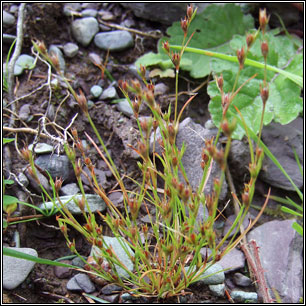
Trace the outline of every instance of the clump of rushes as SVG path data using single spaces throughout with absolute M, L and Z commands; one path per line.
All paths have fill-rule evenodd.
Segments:
M 95 172 L 95 167 L 84 150 L 76 130 L 71 131 L 75 141 L 72 147 L 66 143 L 64 148 L 68 157 L 72 163 L 83 198 L 77 204 L 80 208 L 85 219 L 85 224 L 80 224 L 64 206 L 60 207 L 61 216 L 57 218 L 61 229 L 71 251 L 79 255 L 75 247 L 75 243 L 69 239 L 67 224 L 78 230 L 93 245 L 99 248 L 103 257 L 93 256 L 86 264 L 89 273 L 105 281 L 118 284 L 136 296 L 165 298 L 182 294 L 190 285 L 203 277 L 203 272 L 236 246 L 249 229 L 239 235 L 235 234 L 225 248 L 224 243 L 237 225 L 241 225 L 251 201 L 256 178 L 260 169 L 263 152 L 259 147 L 256 151 L 256 159 L 252 158 L 250 166 L 251 179 L 245 187 L 240 204 L 240 210 L 230 230 L 221 241 L 217 241 L 214 229 L 214 223 L 217 217 L 219 197 L 224 179 L 231 142 L 231 135 L 235 128 L 235 122 L 228 122 L 226 118 L 227 109 L 242 86 L 228 94 L 223 91 L 223 76 L 215 77 L 222 98 L 223 120 L 215 139 L 206 140 L 201 156 L 202 178 L 197 189 L 193 191 L 185 173 L 182 160 L 185 150 L 184 144 L 180 150 L 176 147 L 176 139 L 181 115 L 188 104 L 193 100 L 194 96 L 189 99 L 178 114 L 178 75 L 182 56 L 193 34 L 188 37 L 188 28 L 196 13 L 192 6 L 187 6 L 187 16 L 180 22 L 184 36 L 181 53 L 170 53 L 169 43 L 165 41 L 163 48 L 172 61 L 176 71 L 176 98 L 173 112 L 170 104 L 167 111 L 163 113 L 154 96 L 154 85 L 145 79 L 146 69 L 141 65 L 139 73 L 143 82 L 135 81 L 119 81 L 121 90 L 133 109 L 140 134 L 137 147 L 133 149 L 138 153 L 141 159 L 138 163 L 142 176 L 141 182 L 133 181 L 138 187 L 136 192 L 127 189 L 87 109 L 87 100 L 83 93 L 78 94 L 72 92 L 82 111 L 96 134 L 102 149 L 86 134 L 90 141 L 113 174 L 123 195 L 124 203 L 124 211 L 120 211 L 110 199 L 106 191 L 99 185 Z M 106 203 L 109 212 L 105 215 L 99 214 L 102 219 L 108 226 L 134 265 L 134 271 L 129 271 L 112 248 L 105 243 L 101 225 L 91 211 L 86 200 L 81 178 L 82 167 L 88 167 L 93 189 Z M 220 165 L 221 175 L 214 180 L 214 189 L 211 194 L 203 194 L 213 159 Z M 243 69 L 245 56 L 256 36 L 247 36 L 247 51 L 243 48 L 237 52 L 240 70 Z M 138 116 L 141 103 L 146 103 L 151 112 L 151 118 L 141 121 Z M 151 225 L 139 225 L 138 218 L 140 208 L 146 209 Z M 222 131 L 228 139 L 224 150 L 215 146 Z M 196 221 L 201 204 L 207 207 L 208 215 L 202 220 Z M 202 259 L 200 251 L 205 246 L 211 248 L 212 254 Z M 117 269 L 118 265 L 128 274 L 130 278 L 120 278 Z M 153 152 L 150 156 L 150 139 L 152 132 L 154 137 Z M 154 217 L 147 206 L 155 206 Z M 81 158 L 77 159 L 75 149 L 79 150 Z M 132 255 L 122 241 L 126 243 L 133 251 Z M 162 165 L 162 171 L 157 166 L 157 159 Z M 267 91 L 263 89 L 262 96 L 267 97 Z M 161 154 L 156 148 L 158 144 L 161 149 Z

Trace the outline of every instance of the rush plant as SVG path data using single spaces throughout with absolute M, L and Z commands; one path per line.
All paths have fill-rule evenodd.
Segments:
M 182 47 L 179 52 L 171 52 L 171 47 L 166 41 L 163 46 L 175 68 L 175 83 L 176 97 L 174 105 L 170 104 L 166 112 L 162 111 L 154 96 L 154 85 L 146 80 L 146 68 L 141 65 L 139 73 L 143 82 L 136 80 L 120 82 L 121 91 L 132 107 L 139 131 L 138 145 L 133 149 L 141 156 L 138 164 L 141 174 L 140 182 L 130 178 L 137 187 L 136 191 L 128 190 L 112 158 L 89 113 L 85 95 L 81 92 L 77 93 L 69 86 L 71 91 L 99 141 L 99 145 L 86 133 L 87 138 L 96 149 L 97 153 L 110 169 L 123 195 L 124 207 L 123 212 L 112 202 L 106 190 L 101 187 L 97 179 L 94 165 L 84 150 L 76 129 L 71 130 L 74 140 L 72 145 L 65 144 L 64 149 L 73 166 L 77 181 L 83 197 L 77 204 L 82 212 L 85 221 L 82 225 L 60 201 L 58 194 L 62 180 L 56 180 L 52 186 L 60 203 L 58 209 L 61 213 L 57 218 L 61 230 L 71 251 L 80 256 L 69 236 L 68 227 L 72 227 L 81 233 L 98 251 L 87 259 L 85 268 L 94 280 L 103 284 L 107 282 L 116 283 L 135 296 L 142 296 L 164 298 L 184 294 L 190 285 L 204 277 L 203 273 L 237 245 L 259 218 L 263 210 L 244 232 L 239 234 L 237 230 L 243 222 L 253 197 L 257 177 L 260 170 L 264 153 L 258 142 L 255 154 L 250 140 L 251 162 L 249 166 L 250 177 L 241 196 L 233 195 L 240 207 L 230 231 L 220 240 L 215 233 L 214 224 L 220 215 L 218 211 L 219 197 L 224 180 L 232 134 L 236 127 L 236 121 L 227 119 L 227 111 L 238 93 L 246 82 L 238 86 L 239 74 L 231 91 L 224 92 L 222 75 L 214 77 L 220 93 L 222 110 L 222 119 L 215 139 L 206 139 L 203 146 L 201 166 L 203 173 L 199 186 L 193 190 L 184 169 L 182 158 L 186 149 L 184 145 L 179 149 L 175 144 L 181 117 L 188 104 L 192 102 L 194 96 L 187 100 L 181 110 L 178 109 L 178 78 L 182 56 L 193 35 L 188 36 L 188 29 L 196 13 L 192 6 L 188 6 L 186 17 L 180 22 L 183 33 Z M 92 213 L 86 199 L 81 176 L 84 166 L 88 168 L 94 191 L 105 201 L 109 212 L 104 215 L 98 211 L 98 215 Z M 132 271 L 127 267 L 127 263 L 120 259 L 114 248 L 106 242 L 106 238 L 103 234 L 103 222 L 109 227 L 133 265 Z M 214 179 L 213 191 L 208 195 L 203 192 L 208 179 L 213 162 L 218 163 L 220 170 L 220 176 Z M 55 68 L 58 66 L 56 56 L 49 57 L 42 43 L 36 43 L 36 47 Z M 142 104 L 146 104 L 152 115 L 146 120 L 139 120 L 139 111 Z M 141 207 L 147 212 L 150 221 L 148 225 L 139 225 L 138 218 Z M 247 51 L 242 48 L 237 51 L 239 71 L 243 69 Z M 261 86 L 261 96 L 264 107 L 270 93 L 266 80 Z M 209 213 L 201 221 L 197 220 L 199 209 L 205 205 Z M 221 133 L 227 136 L 227 141 L 224 149 L 216 146 Z M 210 248 L 212 254 L 202 257 L 200 250 L 204 247 Z M 33 168 L 35 168 L 31 154 L 24 154 Z M 262 42 L 263 52 L 268 53 L 268 42 Z M 154 139 L 151 152 L 149 139 Z M 229 234 L 234 231 L 233 237 L 228 241 Z M 154 207 L 154 214 L 148 207 Z M 77 158 L 77 149 L 81 157 Z

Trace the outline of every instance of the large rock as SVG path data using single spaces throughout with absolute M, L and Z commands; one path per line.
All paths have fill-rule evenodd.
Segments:
M 264 128 L 262 134 L 262 139 L 265 144 L 275 156 L 279 162 L 283 167 L 299 189 L 303 187 L 303 177 L 300 172 L 294 156 L 293 148 L 295 149 L 302 166 L 303 164 L 303 119 L 299 117 L 295 120 L 287 125 L 282 125 L 278 123 L 272 123 Z M 295 190 L 289 181 L 274 163 L 266 156 L 264 160 L 262 171 L 260 173 L 260 178 L 267 183 L 275 187 L 287 190 Z
M 247 236 L 248 241 L 255 240 L 257 245 L 259 248 L 259 255 L 269 289 L 275 288 L 279 294 L 283 303 L 298 303 L 301 296 L 303 296 L 303 261 L 302 257 L 303 249 L 303 239 L 295 231 L 292 227 L 293 220 L 287 220 L 283 221 L 270 221 L 252 230 Z
M 23 259 L 13 257 L 9 256 L 3 256 L 3 285 L 4 289 L 12 290 L 20 285 L 27 277 L 33 268 L 35 264 L 35 262 Z M 35 249 L 29 248 L 9 248 L 29 255 L 37 257 L 38 255 Z
M 203 127 L 199 124 L 194 123 L 191 118 L 187 118 L 180 123 L 178 132 L 176 140 L 176 144 L 179 150 L 181 149 L 183 143 L 185 143 L 186 150 L 184 155 L 182 158 L 182 163 L 184 167 L 186 174 L 193 189 L 196 190 L 201 182 L 203 171 L 201 167 L 201 154 L 202 150 L 205 146 L 204 140 L 209 139 L 217 134 L 217 129 L 207 129 Z M 213 189 L 213 182 L 214 178 L 219 178 L 221 173 L 220 169 L 217 164 L 213 162 L 211 173 L 204 190 L 205 194 L 210 194 Z M 225 180 L 220 194 L 220 199 L 223 200 L 225 199 L 227 192 L 227 184 Z M 156 141 L 156 152 L 160 153 L 160 146 Z M 151 138 L 151 149 L 153 146 L 154 136 L 152 133 Z M 160 133 L 157 131 L 156 138 L 160 137 Z M 180 179 L 183 183 L 184 179 L 181 175 Z M 201 211 L 204 209 L 200 207 Z

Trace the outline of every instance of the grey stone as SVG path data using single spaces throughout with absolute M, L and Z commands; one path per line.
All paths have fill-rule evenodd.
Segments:
M 208 130 L 203 127 L 199 124 L 194 123 L 191 118 L 187 118 L 180 123 L 178 132 L 176 140 L 176 144 L 179 150 L 181 149 L 183 143 L 185 143 L 186 150 L 184 155 L 182 158 L 182 162 L 191 186 L 192 186 L 193 190 L 197 189 L 201 181 L 203 173 L 201 166 L 201 156 L 202 150 L 205 146 L 204 140 L 216 136 L 217 130 Z M 213 189 L 213 182 L 214 178 L 220 177 L 220 169 L 213 160 L 213 164 L 211 172 L 204 190 L 204 194 L 210 194 Z M 224 200 L 226 196 L 227 192 L 227 184 L 225 180 L 221 190 L 220 196 L 220 200 Z M 154 137 L 152 133 L 150 141 L 150 148 L 152 152 Z M 158 143 L 156 143 L 156 152 L 161 153 L 160 147 Z M 156 134 L 156 139 L 161 136 L 158 128 Z M 183 182 L 184 180 L 181 174 L 179 179 Z M 203 211 L 202 207 L 200 210 Z
M 133 37 L 130 32 L 126 31 L 118 30 L 119 31 L 115 31 L 100 33 L 96 34 L 94 40 L 95 45 L 99 48 L 103 50 L 109 50 L 110 52 L 121 51 L 129 48 L 133 46 L 134 42 Z
M 117 109 L 128 117 L 132 117 L 134 113 L 132 108 L 131 107 L 129 103 L 126 99 L 125 99 L 121 101 L 116 104 Z
M 216 285 L 209 285 L 209 288 L 213 295 L 219 297 L 223 297 L 225 293 L 225 285 L 223 284 L 218 284 Z
M 64 57 L 62 51 L 55 45 L 50 45 L 48 53 L 51 55 L 52 55 L 52 53 L 56 55 L 57 55 L 59 62 L 59 66 L 61 71 L 64 72 L 65 70 L 65 66 L 66 66 Z
M 4 9 L 3 12 L 2 18 L 3 26 L 10 26 L 14 25 L 15 21 L 15 17 L 11 14 L 7 12 Z
M 35 164 L 43 170 L 48 171 L 51 176 L 55 181 L 56 177 L 61 178 L 66 182 L 70 182 L 74 180 L 75 178 L 74 172 L 71 163 L 66 155 L 59 155 L 55 154 L 51 155 L 46 154 L 38 156 L 35 160 Z
M 102 95 L 100 97 L 101 100 L 114 99 L 118 98 L 118 95 L 115 87 L 111 86 L 109 87 L 103 91 Z
M 26 54 L 23 54 L 19 56 L 15 64 L 14 69 L 14 75 L 17 76 L 21 75 L 25 69 L 33 69 L 35 60 L 34 57 L 30 56 Z
M 89 9 L 91 8 L 87 9 L 86 9 L 81 12 L 83 18 L 84 17 L 96 17 L 98 13 L 98 11 L 94 9 Z
M 256 292 L 247 292 L 236 290 L 235 290 L 230 293 L 232 294 L 230 294 L 233 299 L 238 302 L 249 302 L 256 303 L 258 299 L 258 296 Z
M 23 259 L 13 257 L 4 255 L 3 258 L 3 285 L 4 289 L 11 290 L 19 286 L 27 277 L 33 268 L 35 264 L 35 262 Z M 32 256 L 39 257 L 35 249 L 29 248 L 9 248 Z
M 40 183 L 44 188 L 47 192 L 49 192 L 51 191 L 51 187 L 50 187 L 48 179 L 42 174 L 38 171 L 36 171 L 38 179 L 39 179 Z M 41 188 L 36 181 L 30 174 L 28 168 L 27 168 L 24 173 L 29 180 L 31 185 L 39 194 L 42 192 Z
M 72 262 L 72 265 L 77 266 L 81 268 L 84 268 L 85 264 L 85 262 L 78 256 L 77 256 L 72 260 L 71 264 Z M 82 256 L 86 261 L 87 258 L 83 256 Z
M 248 277 L 244 275 L 241 273 L 235 273 L 233 277 L 234 283 L 239 286 L 246 287 L 250 286 L 252 284 L 252 280 Z
M 245 258 L 243 252 L 240 251 L 235 248 L 232 250 L 223 257 L 222 256 L 221 260 L 217 262 L 224 268 L 222 269 L 226 269 L 225 273 L 226 273 L 239 269 L 243 268 L 245 264 Z
M 73 16 L 74 12 L 76 12 L 80 10 L 81 8 L 81 4 L 79 3 L 66 3 L 64 6 L 63 11 L 66 16 Z
M 90 293 L 95 291 L 95 287 L 94 285 L 87 274 L 79 273 L 74 276 L 76 282 L 80 287 L 81 289 L 87 293 Z
M 30 104 L 24 104 L 20 107 L 19 114 L 19 118 L 24 121 L 28 122 L 28 120 L 30 117 L 31 112 L 31 108 Z
M 226 219 L 225 224 L 223 230 L 223 236 L 225 236 L 228 232 L 233 224 L 236 218 L 236 216 L 235 215 L 231 215 Z M 243 221 L 243 227 L 246 228 L 249 224 L 249 214 L 247 214 Z M 237 227 L 238 226 L 236 226 L 229 235 L 229 239 L 230 238 L 236 233 Z M 240 231 L 239 229 L 238 234 Z
M 95 35 L 99 30 L 99 26 L 97 20 L 93 17 L 87 17 L 79 19 L 78 19 L 72 22 L 72 33 L 77 42 L 81 44 L 85 47 L 89 45 Z
M 265 144 L 275 156 L 279 162 L 297 186 L 298 188 L 302 188 L 304 183 L 303 181 L 303 177 L 300 172 L 296 161 L 292 147 L 295 148 L 297 154 L 300 160 L 303 169 L 303 118 L 298 117 L 297 119 L 286 125 L 282 125 L 273 122 L 263 129 L 262 135 L 262 139 Z M 262 170 L 260 173 L 260 179 L 275 187 L 287 190 L 295 190 L 294 188 L 288 180 L 275 164 L 266 156 L 264 159 Z
M 75 44 L 70 42 L 65 44 L 63 49 L 64 53 L 67 57 L 71 58 L 77 55 L 78 51 L 79 51 L 79 47 Z
M 123 288 L 117 285 L 113 284 L 108 284 L 102 288 L 101 291 L 102 294 L 109 295 L 116 293 L 114 292 L 122 291 Z
M 97 85 L 95 85 L 91 87 L 90 92 L 93 96 L 95 98 L 99 98 L 102 93 L 103 90 L 101 86 Z
M 34 151 L 36 154 L 40 154 L 49 153 L 53 152 L 54 147 L 50 145 L 45 143 L 37 143 L 35 146 Z M 34 144 L 30 144 L 28 148 L 28 149 L 32 151 L 33 145 Z
M 303 251 L 303 241 L 302 237 L 298 235 L 292 227 L 294 220 L 289 220 L 279 221 L 275 220 L 263 224 L 252 230 L 247 236 L 248 241 L 255 240 L 257 245 L 259 248 L 259 255 L 263 269 L 264 269 L 268 287 L 271 288 L 275 288 L 280 295 L 283 303 L 298 303 L 301 296 L 303 296 L 303 261 L 302 257 Z
M 77 184 L 75 183 L 69 183 L 71 184 L 67 184 L 61 187 L 60 192 L 62 195 L 66 195 L 69 196 L 74 195 L 81 192 L 80 191 L 80 190 Z
M 154 95 L 156 96 L 160 95 L 164 95 L 168 93 L 169 91 L 169 87 L 163 83 L 159 83 L 155 85 L 154 90 Z
M 216 263 L 211 265 L 202 273 L 201 278 L 197 283 L 207 285 L 216 285 L 221 284 L 224 282 L 225 278 L 224 270 L 223 267 L 218 263 Z M 193 267 L 190 271 L 187 270 L 190 268 L 186 266 L 185 269 L 186 273 L 192 273 L 196 268 L 197 267 Z M 209 264 L 210 263 L 206 264 L 209 265 Z
M 134 266 L 128 255 L 122 247 L 120 243 L 117 238 L 104 236 L 103 238 L 106 245 L 108 246 L 112 246 L 112 248 L 117 256 L 120 260 L 126 267 L 129 271 L 133 271 Z M 121 278 L 129 278 L 129 274 L 122 268 L 115 264 L 118 274 Z M 93 256 L 95 253 L 95 256 L 101 257 L 101 251 L 95 246 L 93 246 L 91 250 L 90 256 Z M 122 239 L 121 238 L 121 242 L 125 244 L 125 246 L 130 254 L 134 255 L 133 251 L 126 242 Z
M 70 268 L 66 267 L 58 266 L 54 266 L 54 273 L 56 277 L 62 279 L 70 277 L 71 273 L 72 272 Z M 67 260 L 62 260 L 64 261 L 60 261 L 61 263 L 70 264 L 71 264 L 71 262 Z
M 27 177 L 26 177 L 24 173 L 20 172 L 18 175 L 18 179 L 22 185 L 24 185 L 26 188 L 29 184 L 29 181 Z
M 67 283 L 66 288 L 71 291 L 81 291 L 82 289 L 76 281 L 75 276 L 71 278 Z
M 85 194 L 86 200 L 87 198 L 88 205 L 90 209 L 93 213 L 97 211 L 103 212 L 106 208 L 106 205 L 104 201 L 98 195 L 94 194 Z M 81 211 L 77 203 L 74 202 L 73 197 L 73 196 L 61 196 L 60 199 L 63 204 L 72 214 L 81 214 Z M 46 202 L 39 205 L 40 209 L 50 209 L 54 206 L 52 202 Z M 74 196 L 74 198 L 77 202 L 82 199 L 82 195 L 79 194 Z M 57 199 L 56 202 L 55 200 L 56 206 L 60 207 L 60 204 Z M 85 211 L 88 212 L 87 206 L 85 203 Z

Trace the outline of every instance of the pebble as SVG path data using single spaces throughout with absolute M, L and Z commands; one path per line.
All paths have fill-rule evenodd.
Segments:
M 72 260 L 71 264 L 72 262 L 72 265 L 77 266 L 81 268 L 84 268 L 85 264 L 83 260 L 78 256 L 77 256 Z M 86 261 L 87 258 L 83 256 L 82 256 Z
M 103 238 L 107 246 L 111 245 L 114 251 L 114 252 L 121 262 L 123 262 L 129 271 L 133 271 L 133 267 L 134 267 L 133 263 L 122 247 L 120 243 L 117 238 L 105 236 Z M 123 269 L 117 265 L 115 264 L 118 274 L 121 278 L 129 278 L 129 274 Z M 101 256 L 101 252 L 98 247 L 94 246 L 93 246 L 91 250 L 90 256 L 94 256 L 94 255 L 98 257 Z M 122 239 L 121 242 L 125 244 L 125 246 L 130 254 L 134 255 L 134 253 L 127 243 Z
M 94 9 L 89 9 L 91 8 L 87 9 L 86 9 L 81 12 L 83 18 L 84 17 L 96 17 L 98 13 L 98 11 Z
M 77 55 L 77 54 L 79 50 L 79 49 L 78 45 L 70 42 L 65 44 L 63 49 L 65 56 L 70 57 L 68 58 L 72 58 Z
M 81 192 L 80 191 L 80 190 L 77 184 L 75 183 L 69 183 L 71 184 L 67 184 L 63 186 L 62 187 L 60 190 L 61 195 L 66 196 L 64 195 L 69 196 L 74 195 Z
M 42 155 L 39 155 L 35 160 L 35 164 L 45 171 L 48 171 L 52 178 L 56 180 L 56 177 L 60 178 L 60 177 L 66 182 L 70 182 L 74 180 L 75 178 L 74 172 L 71 163 L 66 155 L 60 155 L 54 154 L 52 155 L 46 154 Z
M 222 282 L 222 284 L 213 285 L 209 285 L 209 288 L 213 295 L 219 297 L 223 297 L 225 293 L 225 286 Z
M 235 248 L 228 253 L 218 262 L 223 268 L 224 269 L 226 269 L 225 273 L 228 273 L 235 270 L 243 268 L 245 264 L 245 258 L 244 253 Z
M 83 273 L 78 273 L 72 278 L 68 281 L 67 285 L 67 289 L 71 291 L 84 291 L 87 293 L 91 293 L 95 291 L 95 287 L 93 283 L 91 281 L 88 275 Z
M 115 87 L 111 86 L 109 87 L 103 91 L 102 95 L 100 97 L 101 100 L 113 99 L 117 99 L 118 97 L 118 95 Z
M 72 272 L 70 268 L 66 267 L 58 266 L 54 266 L 54 273 L 56 277 L 62 279 L 67 278 L 71 276 L 71 272 Z M 62 260 L 61 263 L 70 264 L 72 263 L 68 260 Z
M 33 65 L 35 60 L 34 57 L 30 56 L 26 54 L 23 54 L 19 56 L 15 64 L 14 69 L 14 75 L 17 76 L 21 75 L 25 69 L 33 69 L 34 67 Z
M 202 273 L 201 278 L 197 283 L 207 285 L 216 285 L 221 284 L 224 282 L 225 278 L 224 270 L 222 266 L 218 263 L 215 263 L 208 268 Z M 185 269 L 186 273 L 189 273 L 186 271 L 188 271 L 189 267 L 186 266 Z M 196 267 L 195 267 L 188 272 L 190 273 L 192 273 Z
M 119 31 L 113 31 L 105 33 L 99 33 L 95 35 L 94 41 L 95 45 L 99 48 L 106 51 L 108 50 L 111 52 L 124 50 L 133 46 L 134 44 L 133 36 L 127 31 L 117 30 Z
M 157 84 L 156 84 L 154 88 L 154 92 L 155 96 L 160 95 L 164 95 L 168 93 L 169 91 L 169 87 L 163 83 L 159 83 Z
M 85 194 L 90 209 L 93 213 L 97 211 L 103 212 L 106 208 L 106 205 L 104 201 L 98 195 L 94 194 Z M 60 199 L 63 204 L 67 204 L 64 206 L 73 214 L 80 214 L 82 213 L 80 209 L 77 204 L 76 204 L 72 198 L 72 196 L 61 196 Z M 39 207 L 44 210 L 46 209 L 50 209 L 54 206 L 52 202 L 46 202 L 41 204 L 40 203 Z M 77 202 L 82 199 L 82 195 L 78 194 L 80 195 L 75 195 L 74 198 Z M 61 206 L 57 200 L 55 202 L 57 206 Z M 88 212 L 87 206 L 85 204 L 85 211 Z
M 26 187 L 29 185 L 29 181 L 25 175 L 24 173 L 20 172 L 18 175 L 18 179 L 21 184 Z
M 130 105 L 128 101 L 129 100 L 124 99 L 124 100 L 119 101 L 121 102 L 116 103 L 116 108 L 121 112 L 128 117 L 132 117 L 134 113 L 133 110 Z
M 2 284 L 4 289 L 11 290 L 19 286 L 27 277 L 33 268 L 35 264 L 35 262 L 23 259 L 13 257 L 4 255 L 2 264 L 3 270 L 2 274 L 3 278 L 3 282 Z M 9 248 L 23 253 L 37 257 L 38 257 L 37 251 L 31 248 Z
M 105 295 L 110 295 L 114 293 L 116 292 L 114 291 L 122 291 L 123 288 L 120 286 L 113 284 L 108 284 L 106 285 L 101 289 L 101 293 Z
M 89 45 L 95 35 L 99 30 L 99 26 L 97 20 L 93 17 L 83 17 L 85 18 L 78 19 L 72 22 L 72 33 L 77 42 L 78 42 L 83 46 L 85 47 Z
M 252 283 L 251 279 L 250 278 L 246 276 L 241 273 L 238 273 L 238 272 L 234 274 L 233 279 L 235 284 L 239 286 L 246 287 L 250 286 Z
M 223 236 L 225 236 L 228 232 L 233 224 L 236 218 L 236 215 L 231 215 L 226 219 L 225 224 L 223 230 Z M 247 214 L 243 221 L 243 227 L 246 229 L 248 227 L 249 223 L 249 214 Z M 236 226 L 229 235 L 228 238 L 230 238 L 235 234 L 237 229 L 237 224 Z
M 90 92 L 93 96 L 95 98 L 99 98 L 102 93 L 103 90 L 101 86 L 97 85 L 95 85 L 91 87 Z
M 258 297 L 257 293 L 253 292 L 246 292 L 237 290 L 233 290 L 235 291 L 232 291 L 230 295 L 231 295 L 232 299 L 233 299 L 238 302 L 242 302 L 257 303 L 258 299 Z
M 51 56 L 52 52 L 53 54 L 57 55 L 59 62 L 59 66 L 61 71 L 64 72 L 65 70 L 65 66 L 66 66 L 64 57 L 62 51 L 55 45 L 50 45 L 49 50 L 50 51 L 48 51 Z
M 37 143 L 35 146 L 34 151 L 36 154 L 40 154 L 49 153 L 53 152 L 54 147 L 46 143 Z M 28 149 L 32 151 L 33 145 L 34 144 L 30 144 L 28 147 Z
M 38 194 L 41 194 L 42 191 L 40 186 L 38 185 L 36 181 L 29 173 L 28 169 L 27 167 L 24 173 L 30 182 L 31 186 L 35 189 Z M 48 179 L 42 174 L 38 171 L 37 172 L 37 176 L 41 184 L 45 189 L 48 193 L 51 189 Z
M 28 122 L 29 117 L 30 119 L 31 109 L 30 104 L 26 104 L 22 105 L 19 111 L 19 118 L 23 121 Z
M 3 25 L 4 26 L 11 26 L 15 24 L 15 17 L 11 14 L 7 12 L 4 9 L 3 11 L 2 19 Z
M 3 34 L 2 39 L 3 37 L 3 42 L 8 44 L 12 44 L 16 38 L 16 37 L 15 35 L 7 34 Z
M 81 4 L 79 3 L 75 3 L 71 2 L 73 3 L 68 3 L 64 5 L 63 11 L 66 16 L 72 16 L 74 13 L 75 12 L 79 11 L 81 8 Z

